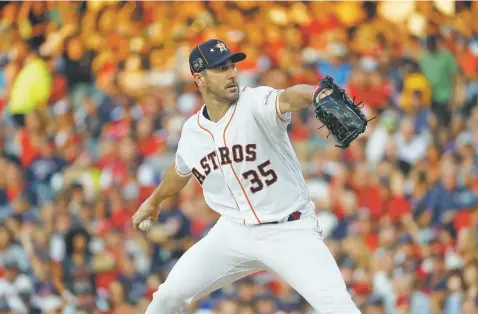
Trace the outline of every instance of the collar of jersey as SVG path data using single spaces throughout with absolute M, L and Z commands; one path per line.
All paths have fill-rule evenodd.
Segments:
M 206 109 L 206 105 L 204 104 L 201 108 L 198 114 L 199 114 L 199 120 L 200 124 L 210 126 L 218 126 L 228 122 L 232 114 L 234 106 L 236 106 L 237 102 L 233 105 L 231 105 L 224 115 L 216 122 L 210 120 L 204 116 L 204 110 Z

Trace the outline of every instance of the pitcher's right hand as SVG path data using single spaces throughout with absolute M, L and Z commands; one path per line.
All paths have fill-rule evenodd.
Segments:
M 139 230 L 139 224 L 143 221 L 152 218 L 154 222 L 156 218 L 157 220 L 156 207 L 151 204 L 150 200 L 145 200 L 139 208 L 136 213 L 132 216 L 133 227 Z

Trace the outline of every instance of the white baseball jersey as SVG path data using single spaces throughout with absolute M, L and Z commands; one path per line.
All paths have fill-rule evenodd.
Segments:
M 308 215 L 313 213 L 314 205 L 310 198 L 303 175 L 286 130 L 291 118 L 291 113 L 282 114 L 279 110 L 278 97 L 282 90 L 263 86 L 255 88 L 241 87 L 240 98 L 217 123 L 205 117 L 205 105 L 184 124 L 176 155 L 176 170 L 179 175 L 186 176 L 193 174 L 202 186 L 205 200 L 209 207 L 220 214 L 242 223 L 250 225 L 274 221 L 284 221 L 292 212 L 299 211 Z

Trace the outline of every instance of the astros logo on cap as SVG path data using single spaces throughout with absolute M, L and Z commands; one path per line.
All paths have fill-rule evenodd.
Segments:
M 200 70 L 203 66 L 203 60 L 199 58 L 197 58 L 193 63 L 193 67 L 195 71 L 200 71 Z
M 223 43 L 218 42 L 216 46 L 215 47 L 219 49 L 222 54 L 223 51 L 227 51 L 228 50 L 225 44 Z

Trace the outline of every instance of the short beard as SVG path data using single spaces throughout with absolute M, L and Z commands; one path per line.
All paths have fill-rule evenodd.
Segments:
M 207 85 L 206 83 L 206 87 L 205 90 L 207 94 L 212 95 L 217 100 L 224 103 L 227 103 L 228 106 L 232 106 L 236 102 L 239 97 L 239 96 L 233 99 L 227 98 L 226 97 L 219 94 L 220 91 L 214 91 L 214 90 L 210 88 L 210 86 L 209 81 Z

